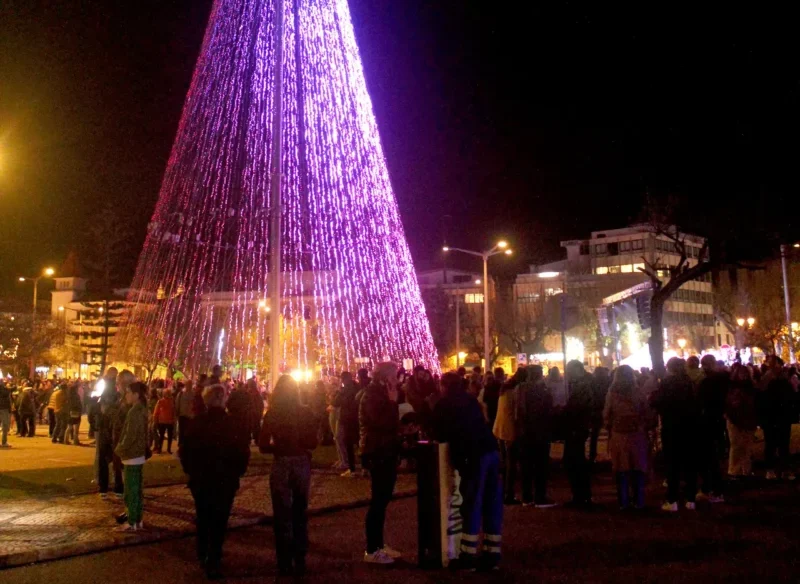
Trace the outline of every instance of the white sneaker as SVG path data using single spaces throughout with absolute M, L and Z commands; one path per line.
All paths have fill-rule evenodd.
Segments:
M 705 501 L 709 499 L 709 495 L 706 494 L 701 491 L 696 494 L 696 501 Z
M 108 493 L 99 493 L 99 497 L 104 500 L 108 498 Z
M 795 473 L 791 472 L 788 472 L 783 474 L 783 478 L 789 481 L 795 481 L 796 477 Z
M 775 471 L 769 470 L 771 471 L 767 471 L 766 476 L 765 475 L 766 480 L 775 480 L 779 479 Z
M 394 559 L 388 556 L 381 548 L 372 554 L 365 552 L 364 557 L 364 561 L 367 563 L 386 565 L 394 563 Z
M 718 495 L 710 494 L 707 498 L 709 503 L 714 504 L 724 503 L 725 502 L 724 495 Z
M 662 511 L 674 513 L 678 511 L 678 506 L 677 502 L 673 503 L 666 502 L 661 506 Z
M 341 474 L 340 476 L 343 478 L 352 478 L 356 476 L 354 472 L 353 474 L 348 468 L 348 470 Z
M 394 549 L 387 545 L 385 545 L 382 549 L 383 552 L 388 556 L 393 559 L 396 559 L 402 557 L 402 553 Z
M 685 504 L 685 508 L 688 510 L 692 511 L 696 510 L 696 504 L 693 502 L 686 502 Z
M 668 486 L 668 481 L 665 479 L 662 483 L 662 487 L 667 488 Z
M 125 523 L 124 525 L 118 526 L 115 530 L 115 531 L 125 533 L 132 533 L 136 531 L 137 531 L 137 527 L 134 525 L 130 525 L 132 524 Z
M 136 529 L 139 530 L 144 530 L 145 528 L 143 521 L 141 521 L 136 524 Z

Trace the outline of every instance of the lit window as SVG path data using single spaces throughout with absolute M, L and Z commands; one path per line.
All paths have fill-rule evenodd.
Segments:
M 619 273 L 620 273 L 620 266 L 609 266 L 608 269 L 608 273 L 614 274 Z
M 626 264 L 621 266 L 621 272 L 624 273 L 631 273 L 633 270 L 633 266 L 630 264 Z
M 598 266 L 595 270 L 595 273 L 598 274 L 607 274 L 609 270 L 608 269 L 607 267 L 602 267 Z
M 478 304 L 483 303 L 484 299 L 484 295 L 480 293 L 476 294 L 465 294 L 465 304 Z
M 644 263 L 636 263 L 634 264 L 633 265 L 633 270 L 636 272 L 644 269 L 645 266 Z

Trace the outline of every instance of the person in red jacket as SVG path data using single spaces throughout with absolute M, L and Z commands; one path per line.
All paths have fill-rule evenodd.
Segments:
M 175 410 L 174 401 L 171 390 L 166 389 L 162 397 L 157 402 L 153 415 L 153 422 L 156 426 L 158 433 L 158 444 L 156 452 L 161 454 L 163 450 L 163 444 L 166 432 L 167 438 L 167 452 L 172 455 L 171 448 L 173 440 L 173 434 L 175 423 Z

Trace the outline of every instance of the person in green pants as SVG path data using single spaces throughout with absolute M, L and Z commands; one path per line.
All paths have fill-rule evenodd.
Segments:
M 148 432 L 147 386 L 140 382 L 135 382 L 128 387 L 124 397 L 130 408 L 125 420 L 121 433 L 120 439 L 115 451 L 124 464 L 124 500 L 127 512 L 127 523 L 118 529 L 124 532 L 131 532 L 144 529 L 143 519 L 143 469 L 147 456 Z

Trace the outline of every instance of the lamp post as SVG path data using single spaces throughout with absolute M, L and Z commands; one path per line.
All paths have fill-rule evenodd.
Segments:
M 456 324 L 455 322 L 456 329 L 455 333 L 456 355 L 456 368 L 460 367 L 460 361 L 462 352 L 460 342 L 460 302 L 461 290 L 459 286 L 456 290 Z M 475 285 L 481 285 L 481 279 L 475 280 Z
M 499 241 L 494 247 L 487 251 L 481 252 L 446 246 L 442 247 L 444 252 L 455 251 L 482 258 L 483 264 L 484 316 L 484 366 L 486 372 L 490 365 L 490 355 L 491 351 L 489 337 L 489 313 L 488 302 L 489 298 L 488 283 L 488 259 L 493 256 L 501 254 L 510 255 L 513 253 L 506 241 Z
M 783 243 L 780 247 L 782 274 L 784 293 L 785 315 L 787 329 L 789 332 L 789 362 L 794 363 L 794 345 L 791 328 L 790 300 L 787 264 L 788 246 Z M 800 244 L 794 244 L 794 247 L 800 247 Z
M 754 317 L 751 316 L 746 318 L 742 317 L 737 317 L 736 322 L 739 328 L 736 335 L 740 337 L 738 341 L 737 340 L 737 349 L 744 348 L 745 340 L 743 332 L 753 327 L 756 321 Z M 738 345 L 742 345 L 740 348 Z
M 562 289 L 560 299 L 560 311 L 562 354 L 562 362 L 563 372 L 566 381 L 567 350 L 566 343 L 566 335 L 565 330 L 566 324 L 565 305 L 567 272 L 565 271 L 561 279 L 562 285 Z M 543 279 L 554 279 L 562 275 L 560 272 L 541 272 L 537 275 Z
M 31 326 L 31 352 L 29 372 L 29 376 L 32 382 L 35 374 L 35 340 L 36 314 L 38 295 L 38 284 L 40 279 L 52 277 L 55 272 L 53 268 L 45 268 L 41 275 L 32 278 L 28 277 L 19 277 L 19 282 L 33 281 L 33 287 L 32 317 Z

